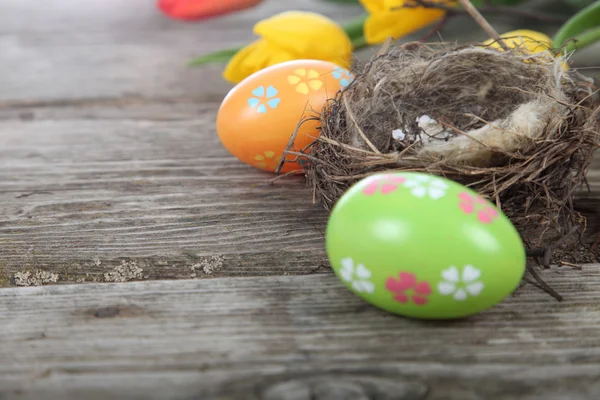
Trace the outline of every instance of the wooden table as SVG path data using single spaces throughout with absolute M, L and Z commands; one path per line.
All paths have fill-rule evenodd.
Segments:
M 322 245 L 327 213 L 312 201 L 312 194 L 300 176 L 268 184 L 272 176 L 239 163 L 221 147 L 214 129 L 215 111 L 230 85 L 220 78 L 221 65 L 197 69 L 185 68 L 185 62 L 200 53 L 250 42 L 252 24 L 262 17 L 291 8 L 319 11 L 342 22 L 362 13 L 362 8 L 315 1 L 270 1 L 250 11 L 200 23 L 181 23 L 158 14 L 151 0 L 59 0 L 43 2 L 31 0 L 1 0 L 0 23 L 0 287 L 0 358 L 0 399 L 194 399 L 293 400 L 316 399 L 597 399 L 600 395 L 600 267 L 588 264 L 581 270 L 554 267 L 540 274 L 566 298 L 560 303 L 532 285 L 526 285 L 498 307 L 462 322 L 429 323 L 407 320 L 374 309 L 346 291 L 332 274 Z M 454 38 L 485 38 L 474 24 L 464 18 L 453 25 Z M 587 196 L 594 208 L 598 203 L 599 162 L 589 174 L 593 189 Z M 597 65 L 600 61 L 587 51 L 578 62 L 580 66 Z M 500 32 L 514 27 L 501 19 L 493 23 Z

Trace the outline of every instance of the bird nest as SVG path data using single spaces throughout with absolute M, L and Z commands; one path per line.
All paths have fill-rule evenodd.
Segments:
M 321 136 L 303 153 L 310 161 L 306 176 L 316 198 L 329 210 L 349 187 L 360 179 L 382 171 L 414 171 L 443 176 L 470 187 L 496 204 L 516 226 L 528 248 L 544 248 L 585 226 L 585 219 L 573 206 L 574 195 L 586 183 L 585 176 L 594 151 L 600 143 L 598 102 L 594 99 L 592 81 L 569 69 L 564 58 L 556 56 L 549 51 L 532 54 L 518 48 L 505 51 L 482 45 L 472 45 L 408 43 L 379 53 L 356 74 L 355 80 L 326 105 L 320 114 Z

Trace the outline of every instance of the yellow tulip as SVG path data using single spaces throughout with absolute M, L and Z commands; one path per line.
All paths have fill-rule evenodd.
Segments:
M 231 58 L 223 73 L 224 78 L 233 83 L 238 83 L 248 76 L 269 66 L 294 59 L 315 59 L 332 62 L 344 68 L 349 68 L 353 47 L 350 39 L 341 26 L 334 21 L 322 15 L 316 13 L 299 11 L 286 11 L 259 22 L 254 26 L 253 33 L 261 38 L 242 49 Z
M 553 47 L 553 42 L 550 37 L 537 31 L 523 29 L 521 30 L 515 30 L 501 34 L 500 37 L 510 50 L 511 49 L 517 48 L 528 51 L 530 53 L 540 53 L 546 51 L 552 51 Z M 491 37 L 482 43 L 492 48 L 503 51 L 502 46 Z M 569 69 L 567 62 L 563 61 L 561 64 L 564 71 Z
M 359 0 L 369 14 L 364 26 L 364 31 L 365 39 L 368 44 L 378 44 L 382 43 L 390 37 L 396 39 L 409 35 L 441 19 L 446 15 L 447 11 L 442 9 L 421 6 L 413 7 L 414 2 L 402 0 Z M 449 0 L 433 0 L 432 3 L 439 3 L 440 5 L 453 6 L 457 2 Z M 404 7 L 407 3 L 409 7 Z
M 548 36 L 542 33 L 530 30 L 517 30 L 504 33 L 499 36 L 509 48 L 517 48 L 525 49 L 532 53 L 537 53 L 552 49 L 552 39 Z M 499 50 L 503 50 L 502 46 L 492 38 L 491 38 L 482 43 L 485 45 Z

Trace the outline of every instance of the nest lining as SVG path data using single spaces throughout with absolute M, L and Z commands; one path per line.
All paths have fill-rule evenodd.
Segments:
M 516 226 L 528 244 L 539 246 L 566 233 L 573 225 L 586 223 L 573 207 L 573 195 L 582 184 L 594 151 L 600 145 L 599 114 L 589 79 L 564 68 L 565 60 L 549 52 L 531 54 L 518 48 L 506 52 L 482 46 L 410 43 L 374 57 L 355 78 L 351 85 L 339 93 L 321 112 L 321 135 L 306 152 L 311 161 L 307 174 L 308 183 L 313 186 L 316 197 L 328 210 L 354 182 L 374 173 L 384 171 L 417 171 L 443 176 L 469 186 L 498 205 Z

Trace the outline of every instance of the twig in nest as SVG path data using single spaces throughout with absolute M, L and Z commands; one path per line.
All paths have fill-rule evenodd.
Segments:
M 316 163 L 322 163 L 320 164 L 326 163 L 322 160 L 317 158 L 306 154 L 301 152 L 289 151 L 287 151 L 287 154 L 294 155 L 305 158 Z
M 372 154 L 370 151 L 354 147 L 334 140 L 326 137 L 320 137 L 319 140 L 323 142 L 349 150 L 366 154 Z M 387 155 L 382 154 L 381 157 L 385 156 L 390 157 L 393 155 Z
M 467 12 L 489 36 L 499 43 L 502 48 L 508 52 L 509 48 L 506 44 L 500 37 L 498 33 L 489 23 L 482 15 L 473 5 L 470 0 L 458 0 L 460 4 L 464 7 Z
M 350 119 L 354 125 L 358 133 L 364 141 L 371 149 L 374 153 L 379 154 L 381 153 L 366 136 L 360 127 L 355 118 L 350 108 L 346 97 L 342 95 L 342 101 L 347 110 L 347 114 Z
M 531 249 L 526 251 L 527 257 L 535 257 L 539 264 L 538 257 L 543 256 L 543 261 L 542 266 L 549 269 L 552 253 L 552 251 L 560 246 L 572 235 L 576 232 L 579 227 L 575 226 L 565 235 L 555 243 L 545 248 L 539 249 Z M 533 267 L 527 267 L 528 270 L 539 284 L 539 287 L 559 301 L 562 301 L 563 297 L 548 285 L 537 273 Z M 582 269 L 582 267 L 572 263 L 561 261 L 558 265 L 563 265 L 570 266 L 577 269 Z
M 283 174 L 280 174 L 275 177 L 268 180 L 268 185 L 271 185 L 278 180 L 285 177 L 295 175 L 300 175 L 305 173 L 304 171 L 300 170 L 296 170 L 294 171 L 290 171 Z
M 289 140 L 285 150 L 284 149 L 283 155 L 277 168 L 275 171 L 276 174 L 279 174 L 282 168 L 285 163 L 285 156 L 287 152 L 293 145 L 297 136 L 299 130 L 302 124 L 310 120 L 320 119 L 317 117 L 303 117 L 297 125 Z M 305 106 L 305 110 L 306 112 L 306 108 Z
M 561 261 L 559 264 L 559 266 L 568 266 L 578 270 L 582 270 L 584 268 L 580 265 L 564 261 Z
M 569 232 L 556 242 L 552 245 L 548 246 L 546 253 L 544 257 L 544 266 L 549 267 L 553 250 L 559 247 L 571 236 L 578 230 L 579 226 L 574 226 Z
M 490 146 L 483 142 L 471 136 L 453 125 L 446 123 L 442 121 L 437 122 L 445 127 L 452 129 L 455 132 L 460 135 L 464 136 L 486 148 L 490 148 Z
M 527 269 L 533 277 L 535 279 L 536 283 L 533 282 L 525 278 L 528 282 L 533 284 L 542 289 L 558 301 L 562 301 L 563 297 L 546 283 L 538 274 L 533 268 L 529 267 Z
M 388 37 L 384 42 L 379 50 L 376 55 L 377 56 L 381 56 L 385 55 L 388 51 L 391 45 L 391 37 Z
M 574 226 L 570 231 L 555 243 L 544 248 L 532 249 L 527 249 L 526 252 L 527 257 L 536 258 L 536 261 L 542 265 L 545 268 L 549 268 L 552 256 L 552 251 L 559 247 L 571 236 L 579 229 L 579 226 Z M 544 260 L 540 263 L 538 259 L 540 256 Z

